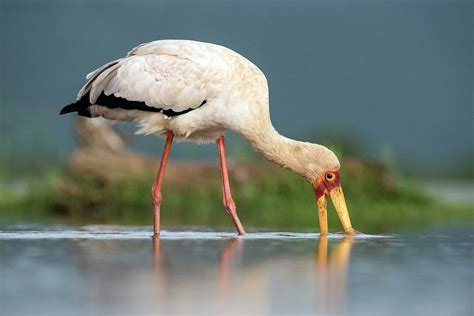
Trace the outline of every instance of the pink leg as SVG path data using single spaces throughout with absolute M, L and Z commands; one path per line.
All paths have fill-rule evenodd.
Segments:
M 154 208 L 154 237 L 159 236 L 160 232 L 160 207 L 163 199 L 161 191 L 162 181 L 169 154 L 173 140 L 174 136 L 173 132 L 168 131 L 167 136 L 165 147 L 163 153 L 161 162 L 151 191 L 152 193 L 152 201 Z
M 245 235 L 245 230 L 238 217 L 236 210 L 236 206 L 231 194 L 229 179 L 225 151 L 225 145 L 224 136 L 220 136 L 217 140 L 217 144 L 220 160 L 221 171 L 223 192 L 223 197 L 224 205 L 225 209 L 231 218 L 237 230 L 239 235 Z
M 226 315 L 229 308 L 230 301 L 233 292 L 231 287 L 232 279 L 232 264 L 234 260 L 238 257 L 236 252 L 239 252 L 242 245 L 243 240 L 240 238 L 235 238 L 227 244 L 222 250 L 220 258 L 218 278 L 218 288 L 219 296 L 218 315 Z

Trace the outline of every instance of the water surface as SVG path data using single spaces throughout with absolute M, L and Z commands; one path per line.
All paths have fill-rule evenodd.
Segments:
M 150 230 L 139 227 L 89 226 L 76 229 L 68 227 L 16 226 L 0 230 L 0 310 L 3 315 L 212 315 L 246 314 L 253 315 L 335 315 L 470 315 L 474 309 L 471 300 L 473 288 L 472 258 L 473 234 L 468 230 L 428 233 L 417 235 L 371 236 L 362 234 L 349 238 L 336 233 L 323 238 L 317 234 L 253 232 L 244 238 L 236 238 L 233 232 L 199 231 L 164 231 L 159 240 L 150 238 Z

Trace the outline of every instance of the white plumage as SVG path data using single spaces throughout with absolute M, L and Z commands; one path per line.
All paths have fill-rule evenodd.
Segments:
M 339 161 L 332 151 L 320 145 L 292 140 L 282 136 L 274 129 L 270 119 L 268 88 L 266 79 L 262 71 L 247 59 L 230 49 L 214 44 L 185 40 L 161 40 L 140 45 L 128 53 L 126 57 L 108 63 L 87 75 L 88 81 L 78 94 L 76 103 L 66 106 L 60 113 L 77 112 L 82 116 L 99 117 L 121 121 L 135 121 L 139 127 L 138 134 L 168 134 L 166 155 L 174 137 L 201 142 L 218 141 L 221 158 L 225 155 L 223 137 L 226 130 L 232 130 L 244 136 L 254 148 L 270 160 L 303 176 L 318 190 L 328 193 L 335 185 L 331 186 L 328 192 L 321 184 L 325 181 L 325 175 L 331 172 L 338 181 Z M 230 208 L 230 188 L 224 195 L 224 204 L 241 234 L 243 232 L 235 212 L 235 206 Z M 161 195 L 159 191 L 161 176 L 157 177 L 158 191 L 154 190 L 154 197 L 159 196 L 157 204 L 161 204 Z M 345 231 L 353 231 L 347 216 Z M 225 169 L 225 156 L 222 167 Z M 157 225 L 155 221 L 155 234 Z
M 222 122 L 223 116 L 213 114 L 213 110 L 233 112 L 228 108 L 238 103 L 235 85 L 242 85 L 243 79 L 235 74 L 244 74 L 243 70 L 247 69 L 254 75 L 259 75 L 262 82 L 266 80 L 262 72 L 247 60 L 229 49 L 216 45 L 191 41 L 163 40 L 141 45 L 135 48 L 124 58 L 113 61 L 88 74 L 89 81 L 79 92 L 77 97 L 78 101 L 88 93 L 90 103 L 94 105 L 91 109 L 93 115 L 116 120 L 137 121 L 140 126 L 139 133 L 150 134 L 162 134 L 169 130 L 173 131 L 178 138 L 205 141 L 215 140 L 226 129 L 230 127 L 228 122 Z M 198 108 L 205 100 L 207 105 L 195 113 L 189 112 L 186 116 L 169 118 L 164 114 L 115 109 L 111 110 L 96 104 L 97 99 L 101 93 L 136 101 L 143 101 L 147 106 L 179 112 Z

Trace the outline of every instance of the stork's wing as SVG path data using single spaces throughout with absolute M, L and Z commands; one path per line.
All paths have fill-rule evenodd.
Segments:
M 88 81 L 81 89 L 78 93 L 77 95 L 77 99 L 78 101 L 88 93 L 91 89 L 93 83 L 97 78 L 98 76 L 104 72 L 107 72 L 107 74 L 116 69 L 118 63 L 123 59 L 117 59 L 102 66 L 87 74 L 86 78 Z M 110 71 L 107 70 L 110 69 Z
M 154 42 L 142 45 L 134 49 L 124 58 L 113 61 L 99 68 L 88 75 L 89 82 L 78 92 L 78 100 L 89 96 L 89 104 L 100 104 L 99 102 L 104 96 L 111 96 L 135 102 L 142 102 L 151 108 L 167 110 L 179 113 L 194 109 L 205 103 L 207 98 L 215 93 L 217 85 L 221 84 L 228 73 L 227 65 L 211 54 L 195 49 L 188 42 L 185 48 L 170 44 L 165 40 L 158 45 Z

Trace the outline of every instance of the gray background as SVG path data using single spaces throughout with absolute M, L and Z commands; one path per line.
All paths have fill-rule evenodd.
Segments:
M 367 154 L 378 157 L 389 151 L 398 164 L 408 169 L 450 168 L 463 164 L 472 156 L 473 62 L 473 1 L 233 1 L 21 1 L 1 0 L 0 21 L 1 50 L 0 104 L 1 164 L 8 166 L 36 162 L 64 163 L 74 144 L 72 129 L 73 116 L 58 116 L 59 108 L 73 101 L 76 93 L 83 83 L 85 74 L 104 63 L 121 56 L 137 44 L 157 39 L 177 38 L 201 40 L 221 44 L 235 50 L 250 59 L 264 71 L 269 81 L 272 119 L 281 133 L 291 137 L 322 142 L 324 135 L 340 135 L 363 140 Z M 214 148 L 206 146 L 179 145 L 174 157 L 200 157 L 214 154 Z M 162 141 L 152 137 L 140 137 L 135 140 L 134 146 L 156 154 L 160 152 Z

